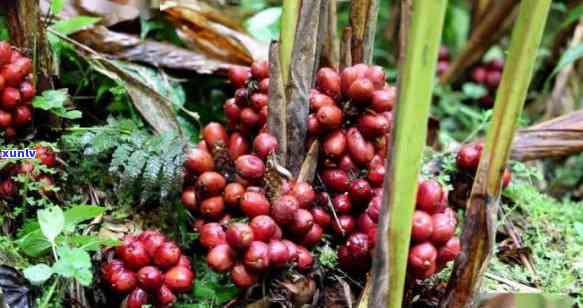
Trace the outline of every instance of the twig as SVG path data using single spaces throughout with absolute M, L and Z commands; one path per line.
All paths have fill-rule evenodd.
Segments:
M 541 293 L 543 292 L 539 289 L 528 286 L 525 285 L 496 275 L 488 272 L 484 275 L 488 278 L 505 284 L 521 292 L 536 293 Z

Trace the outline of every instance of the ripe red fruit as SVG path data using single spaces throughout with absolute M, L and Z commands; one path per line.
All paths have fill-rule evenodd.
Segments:
M 351 212 L 352 208 L 352 203 L 350 197 L 348 196 L 348 193 L 347 193 L 337 195 L 332 199 L 332 203 L 336 212 L 339 214 L 348 214 Z
M 104 280 L 109 283 L 111 284 L 113 275 L 116 273 L 118 273 L 126 270 L 124 265 L 122 261 L 117 259 L 113 259 L 107 263 L 103 264 L 101 268 L 101 274 Z
M 433 231 L 430 240 L 434 245 L 441 245 L 445 243 L 454 235 L 456 222 L 451 216 L 445 213 L 440 213 L 432 215 Z
M 268 105 L 268 97 L 266 94 L 260 93 L 255 93 L 251 95 L 250 99 L 251 107 L 256 111 L 260 111 L 260 110 Z
M 17 134 L 17 132 L 15 128 L 13 127 L 6 127 L 4 133 L 4 138 L 6 142 L 10 142 L 14 140 L 16 138 Z M 1 128 L 1 124 L 0 126 Z
M 501 72 L 497 71 L 489 71 L 486 77 L 485 83 L 489 88 L 493 89 L 497 88 L 500 83 L 502 75 L 501 76 Z
M 351 157 L 355 163 L 359 165 L 366 166 L 371 161 L 374 156 L 374 147 L 371 143 L 366 141 L 358 129 L 353 127 L 347 131 L 346 135 L 348 151 Z
M 307 129 L 309 134 L 313 136 L 317 136 L 321 134 L 323 130 L 323 129 L 318 120 L 315 114 L 311 114 L 308 116 Z
M 504 60 L 500 58 L 496 58 L 492 60 L 487 64 L 489 70 L 499 71 L 500 73 L 503 69 L 504 65 Z
M 227 119 L 234 122 L 238 121 L 240 117 L 241 110 L 234 98 L 230 98 L 224 103 L 223 107 L 224 113 Z
M 244 137 L 239 133 L 237 132 L 233 132 L 235 133 L 232 133 L 229 139 L 228 150 L 229 155 L 232 160 L 236 160 L 237 158 L 241 156 L 249 153 L 250 149 L 250 147 L 248 143 Z
M 287 248 L 288 254 L 288 262 L 293 262 L 297 261 L 297 245 L 294 243 L 288 240 L 285 239 L 281 241 Z
M 512 175 L 511 171 L 509 169 L 505 169 L 502 178 L 502 187 L 504 188 L 508 187 L 511 181 Z
M 146 250 L 142 242 L 138 241 L 133 241 L 128 244 L 124 244 L 121 248 L 120 256 L 126 267 L 135 270 L 139 269 L 149 264 L 151 260 L 149 255 Z
M 433 232 L 433 223 L 432 219 L 430 215 L 423 211 L 415 211 L 413 218 L 411 236 L 412 241 L 417 242 L 421 242 L 429 239 Z
M 394 106 L 396 97 L 396 90 L 393 86 L 387 90 L 378 90 L 373 92 L 371 100 L 371 107 L 375 112 L 380 113 L 392 110 Z
M 346 248 L 351 257 L 355 262 L 354 262 L 352 270 L 359 272 L 363 272 L 367 270 L 370 266 L 371 260 L 370 250 L 371 246 L 367 235 L 363 233 L 353 233 L 348 239 L 346 243 Z
M 301 244 L 305 246 L 310 247 L 317 245 L 321 241 L 323 234 L 323 228 L 319 225 L 317 224 L 313 224 L 309 231 L 305 234 L 301 242 Z
M 372 228 L 376 228 L 376 224 L 366 212 L 364 212 L 358 217 L 357 222 L 357 228 L 358 232 L 364 233 L 366 234 Z
M 312 214 L 308 210 L 300 208 L 294 213 L 293 218 L 288 228 L 291 232 L 297 235 L 303 235 L 307 233 L 312 227 L 314 223 Z
M 410 270 L 414 273 L 418 274 L 425 273 L 429 269 L 431 269 L 435 264 L 437 256 L 437 251 L 431 243 L 427 242 L 423 242 L 414 246 L 410 250 L 408 259 L 408 263 Z
M 176 266 L 184 267 L 192 270 L 192 266 L 190 261 L 189 258 L 184 255 L 182 255 L 179 260 L 179 261 Z
M 5 110 L 13 110 L 21 101 L 21 97 L 20 93 L 17 89 L 10 87 L 6 87 L 2 92 L 1 103 L 1 107 Z
M 179 293 L 184 293 L 189 292 L 192 288 L 193 282 L 195 277 L 193 272 L 187 268 L 176 266 L 164 273 L 164 283 L 168 288 L 174 292 Z
M 258 279 L 257 274 L 249 271 L 241 264 L 236 264 L 231 271 L 231 279 L 236 286 L 242 289 L 246 289 L 257 283 Z
M 486 79 L 487 74 L 487 70 L 483 67 L 482 66 L 478 66 L 472 71 L 471 76 L 472 80 L 479 84 L 484 84 Z
M 166 269 L 176 265 L 180 259 L 181 255 L 181 251 L 179 247 L 175 243 L 171 242 L 166 242 L 159 246 L 159 247 L 156 251 L 153 258 L 154 264 L 163 269 Z
M 335 106 L 336 104 L 334 100 L 330 97 L 327 95 L 319 93 L 311 93 L 309 97 L 310 109 L 314 112 L 316 112 L 324 106 Z
M 221 225 L 217 223 L 208 223 L 203 225 L 200 231 L 199 242 L 200 240 L 201 245 L 209 249 L 218 245 L 222 244 L 226 244 L 226 235 Z
M 337 130 L 327 135 L 323 141 L 322 147 L 324 151 L 325 155 L 331 158 L 338 158 L 342 156 L 346 153 L 347 149 L 346 139 L 345 136 L 341 130 Z
M 0 195 L 4 198 L 11 198 L 16 196 L 18 190 L 17 186 L 12 179 L 8 178 L 6 179 L 0 183 Z
M 430 179 L 419 182 L 416 200 L 417 204 L 417 209 L 422 210 L 430 214 L 435 213 L 438 207 L 441 200 L 443 194 L 443 190 L 440 184 L 434 180 Z
M 390 124 L 386 117 L 382 115 L 377 115 L 367 114 L 362 116 L 359 120 L 358 125 L 359 130 L 366 138 L 373 139 L 384 135 L 389 132 Z
M 12 119 L 12 114 L 4 111 L 2 110 L 0 110 L 0 128 L 5 128 L 3 129 L 9 128 L 12 124 L 13 120 Z
M 156 267 L 152 266 L 146 266 L 142 268 L 137 272 L 138 285 L 142 288 L 146 290 L 155 290 L 161 287 L 163 280 L 163 276 L 161 272 Z
M 241 176 L 245 178 L 252 179 L 256 179 L 260 178 L 264 175 L 265 171 L 265 165 L 262 160 L 258 157 L 254 155 L 243 155 L 238 158 L 235 162 L 235 166 L 237 173 Z
M 439 76 L 443 75 L 449 68 L 449 62 L 445 61 L 439 61 L 437 65 L 436 71 Z
M 219 173 L 212 171 L 207 171 L 199 176 L 196 182 L 196 190 L 201 194 L 205 196 L 215 196 L 220 194 L 224 189 L 227 182 L 223 176 Z
M 339 74 L 333 69 L 329 68 L 323 68 L 318 71 L 316 78 L 317 88 L 323 93 L 335 99 L 339 98 L 341 93 L 341 78 Z
M 153 257 L 156 251 L 163 243 L 167 241 L 166 237 L 159 232 L 157 231 L 150 230 L 144 232 L 139 236 L 139 240 L 143 243 L 146 250 L 151 257 Z
M 298 200 L 299 207 L 305 209 L 310 207 L 315 202 L 316 198 L 316 194 L 311 185 L 307 183 L 303 182 L 299 182 L 294 184 L 292 190 L 290 193 L 293 196 Z
M 337 235 L 343 236 L 347 236 L 353 233 L 355 229 L 356 223 L 353 217 L 349 215 L 342 215 L 338 217 L 338 221 L 334 220 L 332 222 L 332 227 L 334 231 Z
M 271 217 L 280 225 L 284 226 L 292 223 L 294 219 L 294 214 L 299 208 L 299 204 L 298 200 L 294 197 L 290 195 L 285 195 L 276 199 L 273 204 L 271 210 Z
M 342 156 L 337 164 L 340 169 L 348 173 L 352 173 L 357 171 L 358 168 L 357 167 L 354 163 L 349 155 L 345 155 L 343 156 Z
M 224 190 L 224 200 L 225 204 L 231 207 L 235 207 L 239 204 L 240 200 L 245 192 L 245 188 L 241 184 L 237 183 L 230 183 L 228 184 L 227 184 Z
M 14 87 L 18 85 L 21 81 L 21 74 L 20 67 L 12 63 L 5 66 L 4 66 L 0 72 L 5 81 L 5 85 L 7 86 Z
M 33 99 L 36 93 L 36 90 L 32 83 L 28 81 L 25 81 L 20 84 L 19 90 L 23 101 L 29 101 Z
M 342 93 L 346 96 L 353 82 L 358 78 L 359 78 L 359 72 L 357 68 L 353 67 L 346 67 L 341 73 L 341 85 Z M 361 75 L 364 76 L 364 74 Z
M 322 180 L 326 186 L 328 188 L 340 193 L 348 191 L 350 183 L 348 176 L 343 170 L 337 169 L 327 169 L 322 172 L 321 176 Z
M 241 199 L 240 203 L 240 207 L 242 211 L 247 217 L 252 218 L 261 215 L 268 215 L 270 211 L 270 205 L 264 194 L 255 192 L 249 191 L 244 193 Z
M 5 81 L 3 76 L 1 74 L 0 77 L 0 91 L 2 91 L 5 87 Z M 21 94 L 22 96 L 22 93 Z
M 247 107 L 248 108 L 243 108 L 241 111 L 240 121 L 243 126 L 249 129 L 249 128 L 253 128 L 259 126 L 259 114 L 251 108 Z
M 362 78 L 354 81 L 350 87 L 347 93 L 348 96 L 353 103 L 360 105 L 366 105 L 370 104 L 375 87 L 371 81 L 367 79 Z
M 245 88 L 240 88 L 236 90 L 234 96 L 236 103 L 241 107 L 247 106 L 248 105 L 249 95 L 249 91 Z
M 457 154 L 456 163 L 457 167 L 465 170 L 472 171 L 476 170 L 479 164 L 482 149 L 474 144 L 470 145 L 466 145 L 461 148 Z
M 265 60 L 259 60 L 261 61 L 256 61 L 252 63 L 251 68 L 251 73 L 256 79 L 260 80 L 269 77 L 269 63 Z
M 264 159 L 271 153 L 275 152 L 278 148 L 278 144 L 277 139 L 273 136 L 267 133 L 260 133 L 254 140 L 254 152 L 260 157 Z
M 130 294 L 127 298 L 126 307 L 129 308 L 140 308 L 143 306 L 148 304 L 148 294 L 143 290 L 139 288 L 135 288 Z
M 200 213 L 206 218 L 212 220 L 218 220 L 223 216 L 225 208 L 223 198 L 222 196 L 216 196 L 203 200 L 200 205 Z
M 189 150 L 189 151 L 186 155 L 186 159 L 184 164 L 187 169 L 192 172 L 196 174 L 201 174 L 205 172 L 210 171 L 214 169 L 214 162 L 212 157 L 209 152 L 198 148 L 194 148 Z
M 287 245 L 281 241 L 277 240 L 273 240 L 268 243 L 269 262 L 272 266 L 276 267 L 280 267 L 286 265 L 290 259 L 289 251 Z
M 112 274 L 110 283 L 111 289 L 115 292 L 119 294 L 126 294 L 134 290 L 137 284 L 136 274 L 127 270 L 122 270 Z
M 234 88 L 240 88 L 244 87 L 247 81 L 251 76 L 251 72 L 249 68 L 248 67 L 238 66 L 231 66 L 229 69 L 228 73 L 228 77 L 232 84 Z
M 156 298 L 158 303 L 162 305 L 166 305 L 167 306 L 176 301 L 176 297 L 172 291 L 165 285 L 163 285 L 155 292 L 155 296 Z
M 11 59 L 12 54 L 12 50 L 11 45 L 7 42 L 4 41 L 0 42 L 0 65 L 5 65 L 9 63 Z
M 270 240 L 281 240 L 283 236 L 283 233 L 281 228 L 276 224 L 275 232 L 274 233 Z
M 373 192 L 369 182 L 363 179 L 357 179 L 351 182 L 349 191 L 349 195 L 352 201 L 356 203 L 367 203 L 373 196 Z
M 19 68 L 19 75 L 20 79 L 24 78 L 24 77 L 32 72 L 32 66 L 33 64 L 31 59 L 24 57 L 19 57 L 12 62 L 12 64 Z
M 324 228 L 327 228 L 331 223 L 331 217 L 329 213 L 322 208 L 320 207 L 315 207 L 311 209 L 312 216 L 314 217 L 314 223 L 319 225 Z
M 181 201 L 184 206 L 188 209 L 192 211 L 196 211 L 197 209 L 197 202 L 195 188 L 193 187 L 188 187 L 183 190 L 181 197 Z
M 233 267 L 236 260 L 236 253 L 229 245 L 224 244 L 213 247 L 208 253 L 207 258 L 207 262 L 210 268 L 217 272 L 223 273 L 230 271 Z
M 371 165 L 369 168 L 368 174 L 367 178 L 372 187 L 378 187 L 382 185 L 384 180 L 384 176 L 386 171 L 384 165 Z
M 244 250 L 250 246 L 254 239 L 254 234 L 252 228 L 248 224 L 240 223 L 235 223 L 228 228 L 226 232 L 226 240 L 229 245 L 234 248 L 240 250 Z
M 18 106 L 14 112 L 13 120 L 15 125 L 18 126 L 24 125 L 28 124 L 32 122 L 32 112 L 29 106 Z
M 371 66 L 366 70 L 365 75 L 365 77 L 372 82 L 375 89 L 378 90 L 382 89 L 385 84 L 385 74 L 381 66 Z
M 321 107 L 316 114 L 316 118 L 323 128 L 328 129 L 334 129 L 339 127 L 342 123 L 343 118 L 343 114 L 342 110 L 338 107 L 334 105 L 327 105 Z
M 211 149 L 220 144 L 226 146 L 228 142 L 228 136 L 224 127 L 220 124 L 215 122 L 210 122 L 203 130 L 203 139 Z
M 481 97 L 479 101 L 480 105 L 481 106 L 485 108 L 491 108 L 494 106 L 495 102 L 494 98 L 492 96 L 488 95 Z
M 443 46 L 442 45 L 439 49 L 438 54 L 438 60 L 442 61 L 447 60 L 449 60 L 449 50 L 447 47 Z
M 314 262 L 313 257 L 309 251 L 309 250 L 302 246 L 297 246 L 297 267 L 299 271 L 306 271 L 312 268 Z
M 276 231 L 277 226 L 274 220 L 270 217 L 266 215 L 260 215 L 253 218 L 250 223 L 250 226 L 253 232 L 253 236 L 254 240 L 258 241 L 267 242 L 272 238 Z
M 268 94 L 269 90 L 270 80 L 269 78 L 263 78 L 265 79 L 261 80 L 258 86 L 258 91 L 262 92 L 260 93 Z
M 249 247 L 244 256 L 244 261 L 245 267 L 253 271 L 260 272 L 264 271 L 268 268 L 270 264 L 269 251 L 269 246 L 263 242 L 257 241 L 253 241 Z
M 443 246 L 439 248 L 437 256 L 437 263 L 442 266 L 449 262 L 454 260 L 460 252 L 461 248 L 460 242 L 458 237 L 454 236 L 447 241 Z

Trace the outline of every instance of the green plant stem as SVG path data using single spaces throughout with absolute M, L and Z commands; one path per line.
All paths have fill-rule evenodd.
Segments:
M 39 308 L 44 308 L 48 307 L 49 302 L 51 299 L 59 281 L 60 280 L 59 277 L 55 277 L 55 279 L 48 291 L 43 297 L 42 301 L 39 305 Z
M 282 78 L 284 86 L 288 83 L 289 77 L 291 58 L 295 37 L 301 2 L 300 0 L 283 0 L 283 9 L 281 21 L 280 48 L 280 60 L 282 72 Z
M 384 207 L 379 227 L 378 244 L 373 269 L 373 292 L 368 306 L 397 308 L 401 307 L 404 294 L 412 218 L 415 206 L 418 178 L 426 142 L 427 128 L 438 52 L 447 3 L 447 0 L 415 1 L 411 2 L 410 26 L 407 27 L 405 46 L 399 74 L 399 86 L 394 129 L 392 133 L 391 150 L 387 163 L 388 171 L 385 178 L 383 203 Z

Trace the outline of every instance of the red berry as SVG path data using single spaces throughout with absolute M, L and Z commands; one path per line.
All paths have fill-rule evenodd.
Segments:
M 502 187 L 504 188 L 508 187 L 511 181 L 512 175 L 511 171 L 509 169 L 505 169 L 502 178 Z
M 231 278 L 234 284 L 238 287 L 242 289 L 246 289 L 257 283 L 258 279 L 257 274 L 249 271 L 241 264 L 236 264 L 231 271 Z
M 197 206 L 197 202 L 195 188 L 193 187 L 188 187 L 183 190 L 181 197 L 181 201 L 184 207 L 192 211 L 196 211 L 198 207 Z
M 323 93 L 335 99 L 339 98 L 341 93 L 341 78 L 339 74 L 333 69 L 329 68 L 323 68 L 318 71 L 316 78 L 316 82 L 319 90 Z
M 449 262 L 454 260 L 460 252 L 461 248 L 460 242 L 459 238 L 454 236 L 447 241 L 443 246 L 439 248 L 437 256 L 437 263 L 442 266 Z
M 372 228 L 376 228 L 376 224 L 366 212 L 364 212 L 358 217 L 357 222 L 357 228 L 358 232 L 364 233 L 366 234 Z
M 252 128 L 259 126 L 259 121 L 260 121 L 258 113 L 256 112 L 251 108 L 246 107 L 248 108 L 243 108 L 241 112 L 241 117 L 240 121 L 243 126 L 249 129 Z
M 449 62 L 447 61 L 439 61 L 437 65 L 436 71 L 437 71 L 438 76 L 440 76 L 447 72 L 449 68 Z
M 438 60 L 442 61 L 443 60 L 449 60 L 449 50 L 446 46 L 442 46 L 439 48 L 438 55 Z
M 374 147 L 371 143 L 366 141 L 358 129 L 353 127 L 346 132 L 347 147 L 351 157 L 355 163 L 359 165 L 366 166 L 371 161 L 374 156 Z
M 490 70 L 502 72 L 504 65 L 504 60 L 499 58 L 496 58 L 492 60 L 486 65 L 488 65 L 488 69 Z
M 270 264 L 269 251 L 269 246 L 263 242 L 257 241 L 253 241 L 244 256 L 244 261 L 245 267 L 253 271 L 260 272 L 267 270 Z
M 236 66 L 231 66 L 229 69 L 228 73 L 228 77 L 232 84 L 235 88 L 241 88 L 245 86 L 247 81 L 251 76 L 251 73 L 249 68 L 248 67 Z
M 203 200 L 200 205 L 200 213 L 206 218 L 210 220 L 218 220 L 223 216 L 225 208 L 223 198 L 222 196 L 216 196 Z
M 365 77 L 372 82 L 375 89 L 378 90 L 382 89 L 385 84 L 385 74 L 381 66 L 371 66 L 366 70 Z
M 158 231 L 147 231 L 143 233 L 139 236 L 139 240 L 143 243 L 146 250 L 151 257 L 153 257 L 156 251 L 163 243 L 167 241 L 166 237 L 163 235 Z
M 250 146 L 247 141 L 240 133 L 236 132 L 235 132 L 230 136 L 229 140 L 228 149 L 229 155 L 232 160 L 236 160 L 239 157 L 243 155 L 248 154 L 250 150 Z
M 419 183 L 418 188 L 416 200 L 417 204 L 417 209 L 422 210 L 430 214 L 435 213 L 438 207 L 441 200 L 443 194 L 443 190 L 440 184 L 437 181 L 429 179 L 431 180 L 424 180 Z
M 269 77 L 269 63 L 265 60 L 258 60 L 260 61 L 255 61 L 251 66 L 251 73 L 256 79 L 260 80 Z
M 429 239 L 433 232 L 433 223 L 432 219 L 430 215 L 423 211 L 415 211 L 413 218 L 411 236 L 412 241 L 417 242 L 421 242 Z
M 250 246 L 254 239 L 254 234 L 252 229 L 249 225 L 242 223 L 235 223 L 230 226 L 227 230 L 226 235 L 226 240 L 229 245 L 234 248 L 240 250 L 244 250 Z
M 166 242 L 159 246 L 155 253 L 153 258 L 154 264 L 163 269 L 166 269 L 176 265 L 180 259 L 181 255 L 181 251 L 179 247 L 175 244 L 171 242 Z
M 180 258 L 180 259 L 176 266 L 184 267 L 190 269 L 192 269 L 192 266 L 190 261 L 189 258 L 183 255 Z
M 486 77 L 486 78 L 485 82 L 488 87 L 492 89 L 496 89 L 500 83 L 502 77 L 501 72 L 497 71 L 489 71 Z
M 355 229 L 356 225 L 356 223 L 353 217 L 349 215 L 342 215 L 338 217 L 338 222 L 335 220 L 332 221 L 332 225 L 334 232 L 338 235 L 343 236 L 347 236 L 353 233 Z
M 6 65 L 10 62 L 12 54 L 12 50 L 11 45 L 7 42 L 3 41 L 1 42 L 0 43 L 0 66 Z
M 309 98 L 310 108 L 313 112 L 316 112 L 325 106 L 335 106 L 336 104 L 334 100 L 330 97 L 327 95 L 319 93 L 311 93 Z
M 347 145 L 345 136 L 340 129 L 333 132 L 327 135 L 323 141 L 322 147 L 326 155 L 331 158 L 338 158 L 342 156 L 346 153 L 347 149 Z
M 240 204 L 239 203 L 242 197 L 245 192 L 245 188 L 241 184 L 237 183 L 230 183 L 228 184 L 227 184 L 224 190 L 224 201 L 226 205 L 231 207 L 235 207 Z
M 241 111 L 240 107 L 236 103 L 234 98 L 230 98 L 224 103 L 223 107 L 224 113 L 227 119 L 234 122 L 238 121 L 240 117 Z
M 149 255 L 146 250 L 142 242 L 138 241 L 133 241 L 128 244 L 122 246 L 120 256 L 126 267 L 135 270 L 139 269 L 149 264 L 151 260 Z
M 251 105 L 255 111 L 259 111 L 263 108 L 268 106 L 268 97 L 266 94 L 260 93 L 255 93 L 250 96 Z
M 148 304 L 148 294 L 143 290 L 139 288 L 135 288 L 130 294 L 127 298 L 126 308 L 140 308 Z
M 227 145 L 228 141 L 228 137 L 225 128 L 221 124 L 214 122 L 210 122 L 203 130 L 203 139 L 211 149 L 220 144 Z
M 309 231 L 305 234 L 301 242 L 302 245 L 310 247 L 314 246 L 320 243 L 321 240 L 323 235 L 323 229 L 320 225 L 316 224 L 313 224 Z
M 12 114 L 4 111 L 2 110 L 0 110 L 0 128 L 4 128 L 5 129 L 10 127 L 13 123 L 13 121 Z
M 6 86 L 15 87 L 21 82 L 21 72 L 20 70 L 21 68 L 14 64 L 8 64 L 1 69 L 0 74 L 4 78 L 5 84 Z
M 352 208 L 352 203 L 350 197 L 349 199 L 348 193 L 343 193 L 345 194 L 340 194 L 335 196 L 332 200 L 332 203 L 336 212 L 340 214 L 348 214 L 351 212 Z
M 19 105 L 21 101 L 21 97 L 20 92 L 16 89 L 11 87 L 7 87 L 2 91 L 1 104 L 2 109 L 9 111 L 14 109 Z
M 324 129 L 333 129 L 337 128 L 342 124 L 343 118 L 343 113 L 341 109 L 334 105 L 327 105 L 322 107 L 317 111 L 316 116 L 318 121 Z
M 278 144 L 277 139 L 273 136 L 267 133 L 260 133 L 254 140 L 254 152 L 260 157 L 264 159 L 271 153 L 274 153 L 278 148 Z
M 431 236 L 430 241 L 435 245 L 439 246 L 445 243 L 454 235 L 456 223 L 455 219 L 452 219 L 451 216 L 445 213 L 440 213 L 432 215 L 433 232 Z
M 240 207 L 242 211 L 247 217 L 252 218 L 262 215 L 268 215 L 270 211 L 270 205 L 264 194 L 255 192 L 248 191 L 244 193 L 241 199 L 240 203 Z
M 290 262 L 294 262 L 297 261 L 297 250 L 298 252 L 297 246 L 296 244 L 288 240 L 283 239 L 282 242 L 287 247 L 289 259 L 288 261 Z
M 208 151 L 202 150 L 198 148 L 192 148 L 186 155 L 186 159 L 184 164 L 187 169 L 192 172 L 196 174 L 201 174 L 205 172 L 210 171 L 214 169 L 214 162 L 212 157 Z
M 414 246 L 410 250 L 408 260 L 409 269 L 414 273 L 418 274 L 422 274 L 433 267 L 435 263 L 437 256 L 437 251 L 431 243 L 427 242 L 423 242 Z
M 217 223 L 208 223 L 203 225 L 200 231 L 199 242 L 200 240 L 201 245 L 209 249 L 218 245 L 222 244 L 226 244 L 226 236 L 224 231 L 221 225 Z
M 363 79 L 358 79 L 352 83 L 347 93 L 351 101 L 356 104 L 361 105 L 368 105 L 371 101 L 373 93 L 376 90 L 373 84 L 370 80 L 362 78 Z
M 306 271 L 312 268 L 314 262 L 313 257 L 309 251 L 309 250 L 302 246 L 297 246 L 297 267 L 299 271 Z
M 326 186 L 334 191 L 339 192 L 344 192 L 348 191 L 350 183 L 348 176 L 345 172 L 339 169 L 327 169 L 322 172 L 321 176 L 322 180 Z
M 169 306 L 172 303 L 176 301 L 176 297 L 172 291 L 165 285 L 163 285 L 155 292 L 155 296 L 157 300 L 157 302 L 165 307 Z
M 297 235 L 303 235 L 307 233 L 312 227 L 314 223 L 313 216 L 308 210 L 300 208 L 300 209 L 296 210 L 293 216 L 293 219 L 288 227 L 291 232 Z
M 299 208 L 299 204 L 298 200 L 294 197 L 290 195 L 285 195 L 280 197 L 275 200 L 271 209 L 271 217 L 280 225 L 284 226 L 292 223 L 294 219 L 294 214 Z
M 372 99 L 371 107 L 375 112 L 380 113 L 392 110 L 394 106 L 396 98 L 396 90 L 394 87 L 390 87 L 389 90 L 378 90 L 373 92 Z
M 190 269 L 183 267 L 175 266 L 167 271 L 164 275 L 164 283 L 168 288 L 174 292 L 179 293 L 184 293 L 189 292 L 192 288 L 194 280 L 194 273 Z
M 155 290 L 161 287 L 163 280 L 163 276 L 161 272 L 156 267 L 152 266 L 145 266 L 138 271 L 137 274 L 138 283 L 140 287 L 146 290 Z
M 24 125 L 28 124 L 32 122 L 32 113 L 30 107 L 26 106 L 18 106 L 14 112 L 13 118 L 14 120 L 14 124 L 18 126 Z
M 22 100 L 25 101 L 29 101 L 33 99 L 36 93 L 36 90 L 32 83 L 27 81 L 25 81 L 21 83 L 19 88 Z
M 235 162 L 235 166 L 237 173 L 241 176 L 245 178 L 252 179 L 256 179 L 260 178 L 264 175 L 265 171 L 265 165 L 262 160 L 258 157 L 254 155 L 243 155 L 238 158 Z
M 298 201 L 299 207 L 305 209 L 310 207 L 315 202 L 316 198 L 316 194 L 311 185 L 307 183 L 303 182 L 299 182 L 294 185 L 290 194 L 295 197 Z
M 122 261 L 117 259 L 114 259 L 104 264 L 101 268 L 101 274 L 104 280 L 109 283 L 111 284 L 112 282 L 113 275 L 115 274 L 126 270 L 124 265 Z
M 126 270 L 121 270 L 121 271 L 113 273 L 111 277 L 111 282 L 110 280 L 112 290 L 117 293 L 122 294 L 126 294 L 130 292 L 136 288 L 137 282 L 136 276 L 133 272 Z
M 372 189 L 370 185 L 367 180 L 361 179 L 357 179 L 352 181 L 349 192 L 349 195 L 352 201 L 356 203 L 366 203 L 373 197 L 373 193 Z
M 476 170 L 479 164 L 481 153 L 482 152 L 481 148 L 473 144 L 471 145 L 467 145 L 462 147 L 459 151 L 456 158 L 456 163 L 457 167 L 465 170 L 472 171 Z
M 486 79 L 487 74 L 487 70 L 483 67 L 481 66 L 477 66 L 472 72 L 472 80 L 479 84 L 484 84 Z
M 276 231 L 277 227 L 276 223 L 270 216 L 264 215 L 260 215 L 253 218 L 250 223 L 250 226 L 253 231 L 253 238 L 258 241 L 267 242 L 272 238 Z
M 322 208 L 320 207 L 313 207 L 311 211 L 312 215 L 314 218 L 314 222 L 324 228 L 327 228 L 331 223 L 332 219 L 329 213 Z
M 279 267 L 283 266 L 287 264 L 290 258 L 289 250 L 286 244 L 281 241 L 277 240 L 273 240 L 268 243 L 269 262 L 272 266 Z
M 233 268 L 236 258 L 236 253 L 229 245 L 224 244 L 213 247 L 208 253 L 207 258 L 208 264 L 210 268 L 217 272 L 223 273 L 229 271 Z
M 390 129 L 390 124 L 386 117 L 382 115 L 376 115 L 368 114 L 363 116 L 359 119 L 358 126 L 359 130 L 365 137 L 369 139 L 373 139 L 384 135 L 388 133 Z

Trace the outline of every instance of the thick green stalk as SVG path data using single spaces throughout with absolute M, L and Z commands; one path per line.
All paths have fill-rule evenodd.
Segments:
M 388 167 L 384 185 L 384 207 L 379 227 L 379 235 L 375 261 L 373 268 L 373 297 L 368 306 L 397 308 L 401 307 L 405 286 L 407 264 L 412 218 L 415 206 L 418 179 L 427 133 L 427 124 L 432 95 L 437 57 L 446 8 L 447 0 L 432 0 L 428 1 L 414 0 L 411 4 L 411 12 L 410 25 L 407 30 L 405 55 L 399 69 L 399 95 L 395 116 L 395 123 L 390 158 L 387 163 Z
M 285 86 L 289 79 L 289 75 L 291 58 L 295 37 L 301 2 L 301 0 L 283 0 L 283 10 L 281 19 L 280 48 L 280 60 L 282 71 L 283 82 Z
M 446 296 L 441 303 L 441 307 L 469 307 L 473 305 L 474 297 L 479 289 L 482 278 L 495 245 L 496 216 L 501 187 L 501 179 L 510 151 L 519 116 L 522 110 L 533 71 L 538 47 L 540 43 L 551 3 L 551 0 L 525 0 L 520 3 L 519 15 L 513 30 L 508 58 L 497 94 L 492 123 L 487 135 L 485 146 L 467 207 L 463 233 L 461 239 L 463 258 L 457 258 L 448 286 Z

